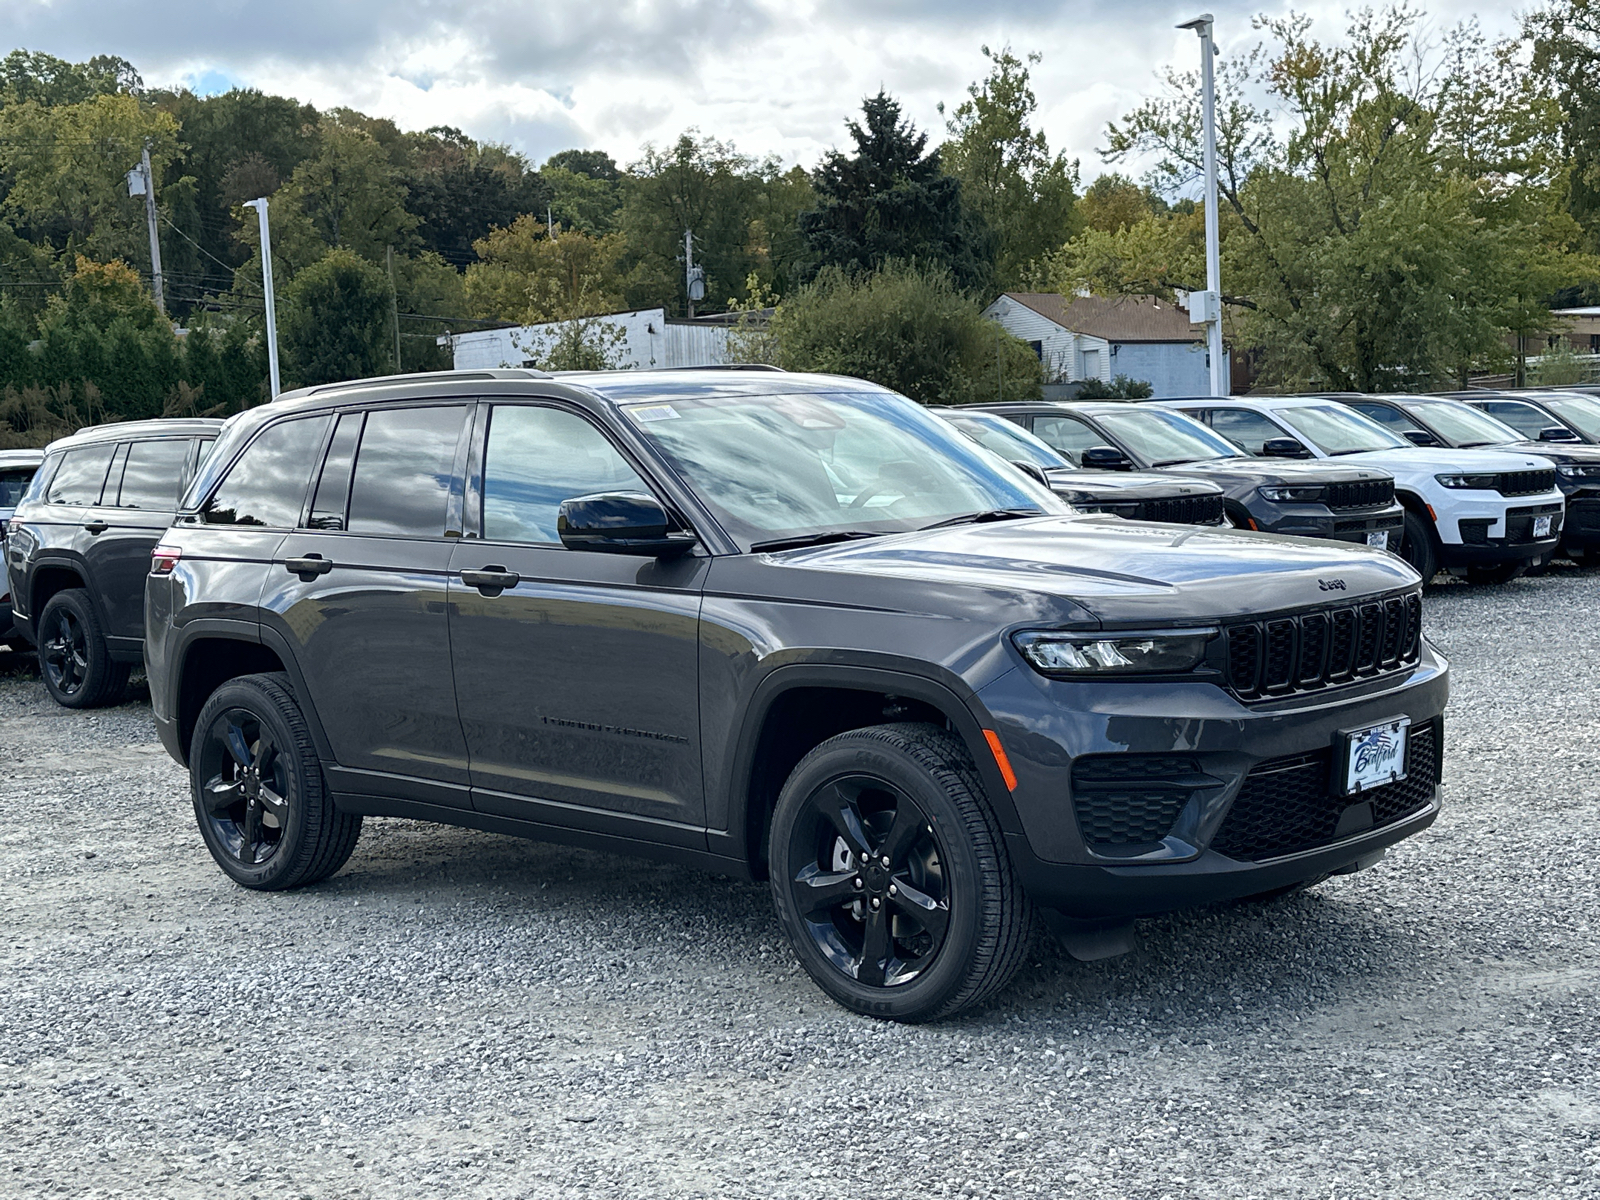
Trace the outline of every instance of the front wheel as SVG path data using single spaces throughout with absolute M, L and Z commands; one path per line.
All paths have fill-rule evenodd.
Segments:
M 1425 585 L 1431 583 L 1439 569 L 1439 561 L 1434 532 L 1429 522 L 1417 512 L 1407 508 L 1404 518 L 1404 530 L 1400 552 L 1402 558 L 1417 571 Z
M 961 740 L 937 726 L 910 723 L 880 726 L 843 733 L 812 750 L 788 777 L 775 809 L 768 857 L 776 912 L 802 964 L 828 995 L 857 1012 L 907 1022 L 930 1021 L 984 1001 L 1007 983 L 1023 959 L 1032 929 L 1032 910 L 1010 864 L 1002 835 L 971 758 Z
M 201 834 L 216 863 L 237 883 L 256 890 L 283 890 L 315 883 L 337 871 L 351 855 L 361 830 L 361 818 L 337 811 L 327 790 L 311 736 L 284 674 L 261 674 L 229 679 L 208 699 L 195 726 L 190 756 L 192 798 Z

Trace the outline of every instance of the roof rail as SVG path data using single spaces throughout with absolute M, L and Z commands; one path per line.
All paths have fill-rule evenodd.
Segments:
M 329 392 L 403 383 L 415 383 L 445 380 L 464 382 L 476 382 L 498 380 L 547 379 L 553 377 L 547 372 L 532 368 L 519 367 L 456 371 L 452 370 L 398 374 L 365 378 L 315 386 L 282 395 L 279 400 L 291 395 L 317 395 Z

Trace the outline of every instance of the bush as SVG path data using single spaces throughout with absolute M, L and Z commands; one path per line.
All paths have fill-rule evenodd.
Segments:
M 1149 382 L 1135 379 L 1120 373 L 1108 384 L 1097 378 L 1086 379 L 1080 383 L 1075 398 L 1080 399 L 1099 399 L 1132 400 L 1151 398 L 1153 389 Z
M 890 263 L 872 274 L 853 275 L 829 266 L 779 307 L 771 323 L 780 365 L 788 369 L 840 374 L 864 378 L 928 404 L 961 404 L 1002 399 L 1038 398 L 1043 369 L 1032 349 L 983 316 L 978 303 L 956 288 L 948 271 L 909 263 Z
M 330 383 L 388 373 L 394 371 L 392 293 L 386 273 L 349 250 L 336 249 L 297 274 L 287 290 L 280 320 L 280 343 L 287 371 L 298 387 Z

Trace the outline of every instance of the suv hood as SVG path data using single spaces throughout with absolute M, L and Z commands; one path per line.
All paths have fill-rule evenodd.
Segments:
M 1558 463 L 1600 464 L 1600 447 L 1577 442 L 1549 442 L 1523 441 L 1498 446 L 1493 449 L 1505 452 L 1536 455 Z
M 1155 469 L 1161 473 L 1209 479 L 1221 485 L 1237 498 L 1257 487 L 1278 484 L 1316 484 L 1386 479 L 1390 473 L 1377 464 L 1350 463 L 1343 461 L 1238 457 L 1202 461 Z
M 1176 477 L 1163 472 L 1115 471 L 1060 468 L 1046 468 L 1045 472 L 1052 490 L 1088 493 L 1097 497 L 1122 501 L 1172 498 L 1221 494 L 1223 489 L 1211 482 L 1195 478 Z
M 1550 460 L 1500 448 L 1457 449 L 1438 447 L 1412 447 L 1360 452 L 1322 461 L 1354 465 L 1371 465 L 1398 475 L 1422 472 L 1513 472 L 1551 469 Z
M 769 563 L 798 571 L 850 576 L 875 586 L 856 589 L 833 586 L 784 588 L 792 595 L 812 593 L 874 606 L 897 604 L 922 613 L 947 606 L 969 616 L 982 609 L 993 623 L 1086 621 L 1161 625 L 1176 621 L 1210 620 L 1352 599 L 1416 585 L 1420 578 L 1397 556 L 1346 543 L 1204 527 L 1136 523 L 1099 515 L 1042 517 L 914 532 L 765 556 Z M 899 590 L 893 580 L 915 585 Z

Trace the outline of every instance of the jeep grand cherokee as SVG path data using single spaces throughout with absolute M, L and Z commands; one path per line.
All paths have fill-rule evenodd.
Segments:
M 1448 668 L 1421 636 L 1420 580 L 1398 557 L 1342 543 L 1079 514 L 908 399 L 855 379 L 774 372 L 638 371 L 561 376 L 506 370 L 384 380 L 298 392 L 231 418 L 153 557 L 147 586 L 147 665 L 158 732 L 188 770 L 199 831 L 220 868 L 244 887 L 281 890 L 325 878 L 349 859 L 365 814 L 404 816 L 673 860 L 769 881 L 779 918 L 802 965 L 838 1002 L 901 1021 L 929 1019 L 990 997 L 1021 964 L 1037 905 L 1083 956 L 1135 915 L 1288 889 L 1363 867 L 1436 818 Z

